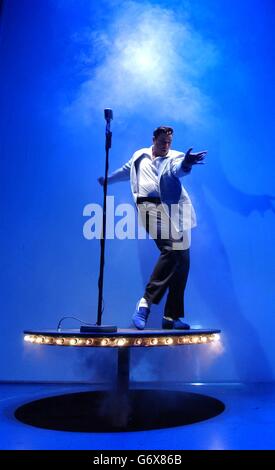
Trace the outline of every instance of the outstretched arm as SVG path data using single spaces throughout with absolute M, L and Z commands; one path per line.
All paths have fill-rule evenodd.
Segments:
M 183 153 L 183 157 L 176 160 L 175 164 L 173 168 L 173 172 L 175 176 L 180 177 L 185 176 L 185 175 L 190 173 L 191 170 L 193 165 L 198 164 L 203 164 L 203 161 L 207 153 L 207 151 L 203 151 L 194 153 L 192 153 L 192 148 L 189 148 L 185 155 Z
M 112 184 L 117 182 L 129 180 L 130 178 L 130 172 L 132 159 L 129 160 L 129 161 L 120 168 L 111 173 L 108 177 L 108 184 Z M 99 184 L 103 186 L 104 184 L 104 177 L 102 176 L 98 178 L 98 180 Z
M 207 153 L 207 151 L 203 151 L 195 153 L 191 153 L 193 149 L 191 148 L 190 148 L 185 155 L 183 162 L 183 167 L 191 167 L 195 164 L 202 164 L 205 157 Z

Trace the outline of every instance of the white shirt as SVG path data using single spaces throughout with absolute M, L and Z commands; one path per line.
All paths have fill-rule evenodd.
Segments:
M 150 155 L 144 154 L 140 159 L 138 163 L 137 173 L 138 195 L 142 197 L 160 197 L 158 181 L 158 173 L 159 167 L 165 157 L 156 157 L 152 159 Z

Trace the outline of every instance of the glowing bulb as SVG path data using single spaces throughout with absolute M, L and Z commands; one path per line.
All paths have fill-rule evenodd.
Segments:
M 104 346 L 108 345 L 109 341 L 107 338 L 104 338 L 103 340 L 102 338 L 101 345 Z
M 165 342 L 167 343 L 165 344 L 171 345 L 169 344 L 173 344 L 173 340 L 170 336 L 169 338 L 166 338 Z
M 158 339 L 156 338 L 152 338 L 150 342 L 152 344 L 150 345 L 154 345 L 158 344 Z
M 119 338 L 117 341 L 117 345 L 120 346 L 124 346 L 126 343 L 126 339 L 124 338 Z
M 56 344 L 60 345 L 64 344 L 65 340 L 64 338 L 59 338 L 57 339 L 56 340 Z
M 220 335 L 218 334 L 214 334 L 212 335 L 213 337 L 213 341 L 219 341 L 220 339 Z

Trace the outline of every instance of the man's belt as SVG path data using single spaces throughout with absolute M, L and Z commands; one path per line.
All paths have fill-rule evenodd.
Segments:
M 137 204 L 139 204 L 145 202 L 149 202 L 157 204 L 161 204 L 161 199 L 158 197 L 137 197 L 137 202 L 136 200 Z

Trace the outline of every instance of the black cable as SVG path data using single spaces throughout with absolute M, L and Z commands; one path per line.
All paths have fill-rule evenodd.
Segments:
M 72 319 L 76 320 L 81 323 L 86 325 L 93 326 L 95 325 L 87 322 L 84 322 L 84 321 L 76 317 L 70 316 L 64 316 L 66 317 L 62 317 L 59 322 L 57 326 L 57 331 L 60 331 L 61 323 L 64 321 L 62 320 L 68 319 Z

